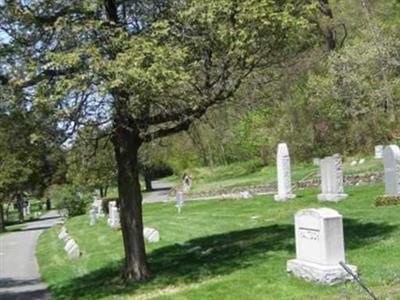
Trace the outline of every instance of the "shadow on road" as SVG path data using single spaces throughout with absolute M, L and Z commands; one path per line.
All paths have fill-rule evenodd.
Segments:
M 38 290 L 30 291 L 25 291 L 23 292 L 19 291 L 1 292 L 0 295 L 0 299 L 3 300 L 40 300 L 51 300 L 51 298 L 46 289 L 36 289 Z
M 28 285 L 40 284 L 42 282 L 38 279 L 20 279 L 16 280 L 12 278 L 0 278 L 0 288 L 20 287 Z M 2 295 L 2 293 L 0 292 L 0 299 L 4 299 L 1 297 Z

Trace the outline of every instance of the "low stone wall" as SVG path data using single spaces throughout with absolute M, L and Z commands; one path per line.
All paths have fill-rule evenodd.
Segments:
M 253 195 L 274 193 L 277 190 L 276 183 L 268 185 L 260 186 L 250 186 L 230 188 L 224 188 L 211 191 L 195 193 L 189 193 L 185 196 L 189 199 L 200 198 L 208 198 L 227 195 L 239 195 L 244 192 L 248 192 Z M 369 173 L 345 175 L 344 180 L 344 184 L 347 186 L 356 186 L 368 184 L 375 184 L 383 181 L 384 172 L 370 172 Z M 320 186 L 320 177 L 316 175 L 310 179 L 298 182 L 295 185 L 295 189 L 316 188 Z M 174 190 L 170 192 L 170 197 L 174 197 L 176 195 L 176 191 Z
M 356 186 L 368 184 L 375 184 L 383 181 L 384 172 L 371 172 L 369 173 L 357 174 L 349 175 L 345 175 L 344 180 L 345 187 L 346 186 Z M 296 183 L 296 188 L 304 189 L 303 188 L 319 187 L 320 183 L 320 177 L 316 177 L 309 180 L 304 181 Z

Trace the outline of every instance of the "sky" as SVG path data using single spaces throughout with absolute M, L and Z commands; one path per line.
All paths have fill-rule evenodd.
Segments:
M 10 37 L 3 31 L 0 28 L 0 44 L 8 43 L 10 41 Z M 0 0 L 0 6 L 3 6 L 4 4 L 4 0 Z

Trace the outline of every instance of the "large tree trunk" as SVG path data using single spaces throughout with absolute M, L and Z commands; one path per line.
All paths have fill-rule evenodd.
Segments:
M 4 215 L 4 208 L 2 203 L 0 203 L 0 232 L 4 232 L 5 230 Z
M 142 206 L 142 197 L 140 187 L 138 167 L 138 151 L 141 144 L 141 141 L 132 121 L 127 114 L 128 111 L 123 102 L 119 101 L 116 108 L 116 113 L 114 121 L 114 130 L 113 143 L 116 157 L 118 172 L 118 187 L 120 206 L 120 217 L 125 253 L 125 257 L 124 278 L 142 281 L 149 279 L 150 275 L 146 257 L 143 233 Z

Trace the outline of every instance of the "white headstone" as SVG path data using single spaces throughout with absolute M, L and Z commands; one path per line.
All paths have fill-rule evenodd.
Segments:
M 385 147 L 384 154 L 384 168 L 385 190 L 385 194 L 389 196 L 400 196 L 400 148 L 396 145 L 392 145 Z
M 288 148 L 285 143 L 279 143 L 277 151 L 277 170 L 278 190 L 278 194 L 274 196 L 275 201 L 285 201 L 293 199 L 297 196 L 292 193 L 291 179 L 290 158 Z
M 384 150 L 384 146 L 382 145 L 379 145 L 375 146 L 375 159 L 382 159 L 383 157 Z
M 64 235 L 62 241 L 63 239 L 64 243 L 66 243 L 73 238 L 67 233 L 68 234 Z
M 353 160 L 350 164 L 350 166 L 354 167 L 355 166 L 357 165 L 357 161 L 355 160 Z
M 78 245 L 78 244 L 75 243 L 67 252 L 68 257 L 71 259 L 76 259 L 80 257 L 80 249 Z
M 319 201 L 330 201 L 337 202 L 345 199 L 349 196 L 344 193 L 343 167 L 342 162 L 340 155 L 336 154 L 335 155 L 322 159 L 320 163 L 321 188 L 322 192 L 318 196 Z
M 240 192 L 240 197 L 243 199 L 250 199 L 252 198 L 252 194 L 248 191 L 242 191 L 244 192 Z
M 144 238 L 151 243 L 159 242 L 160 238 L 159 232 L 156 229 L 152 228 L 147 228 L 145 227 L 143 231 Z
M 351 279 L 351 276 L 339 265 L 339 261 L 345 263 L 345 256 L 343 232 L 342 217 L 337 211 L 327 208 L 322 208 L 316 209 L 312 208 L 298 211 L 295 216 L 295 230 L 296 252 L 296 259 L 287 261 L 287 271 L 292 273 L 297 277 L 307 280 L 330 285 Z M 349 268 L 356 272 L 356 266 L 349 266 Z
M 62 228 L 58 236 L 59 239 L 64 240 L 68 235 L 68 234 L 65 227 L 62 227 Z
M 115 205 L 114 207 L 110 208 L 113 210 L 111 212 L 112 218 L 109 224 L 113 228 L 120 228 L 120 217 L 118 209 Z
M 365 163 L 365 159 L 363 158 L 364 159 L 360 159 L 358 163 L 360 165 Z
M 178 191 L 176 195 L 176 206 L 178 210 L 179 214 L 180 213 L 182 208 L 184 205 L 184 193 L 179 191 Z
M 110 226 L 113 226 L 111 225 L 114 221 L 114 215 L 113 215 L 115 211 L 114 209 L 116 206 L 116 201 L 110 201 L 108 204 L 109 217 L 107 221 Z
M 91 210 L 90 208 L 89 215 L 89 225 L 92 226 L 96 224 L 96 211 L 93 207 Z
M 68 253 L 76 243 L 74 239 L 71 239 L 67 241 L 65 245 L 64 250 Z
M 104 217 L 103 207 L 102 204 L 102 200 L 96 197 L 95 196 L 93 203 L 92 202 L 92 207 L 95 211 L 96 218 L 100 218 Z

